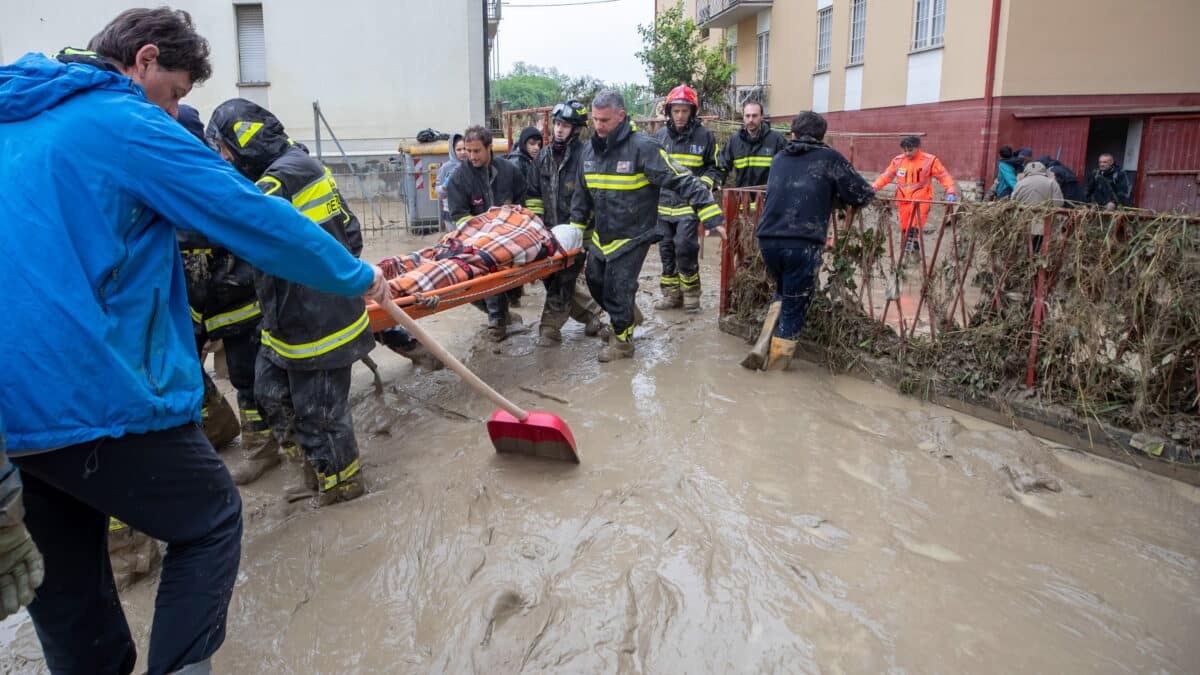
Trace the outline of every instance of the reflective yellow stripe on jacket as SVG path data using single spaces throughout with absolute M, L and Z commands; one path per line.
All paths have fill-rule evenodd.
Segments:
M 596 189 L 619 190 L 635 190 L 651 185 L 643 172 L 631 175 L 601 174 L 585 174 L 585 180 L 589 188 Z
M 700 155 L 677 153 L 671 153 L 670 157 L 682 166 L 685 166 L 690 168 L 703 166 L 704 162 L 704 158 Z
M 772 157 L 760 156 L 748 156 L 746 157 L 738 158 L 734 160 L 733 164 L 736 169 L 744 169 L 750 167 L 755 167 L 770 168 Z
M 326 168 L 324 177 L 318 179 L 301 190 L 291 199 L 294 207 L 315 223 L 323 223 L 331 217 L 342 212 L 340 200 L 336 192 L 336 184 L 331 175 L 330 169 Z
M 249 304 L 234 310 L 216 315 L 204 321 L 205 329 L 210 332 L 224 327 L 232 325 L 257 317 L 261 315 L 261 309 L 258 302 L 254 301 Z
M 591 241 L 600 251 L 606 255 L 610 255 L 619 249 L 630 241 L 630 239 L 616 239 L 607 244 L 602 244 L 597 233 L 593 232 Z
M 272 349 L 282 357 L 296 360 L 316 357 L 330 352 L 342 346 L 351 342 L 369 328 L 369 316 L 365 309 L 363 314 L 353 323 L 345 328 L 318 340 L 300 345 L 293 345 L 282 342 L 273 336 L 266 329 L 262 330 L 262 343 Z
M 544 215 L 544 204 L 543 199 L 531 198 L 526 200 L 526 207 L 532 212 L 538 215 Z
M 670 216 L 674 217 L 681 216 L 692 216 L 696 214 L 694 210 L 691 206 L 675 207 L 666 206 L 659 204 L 657 213 L 661 216 Z

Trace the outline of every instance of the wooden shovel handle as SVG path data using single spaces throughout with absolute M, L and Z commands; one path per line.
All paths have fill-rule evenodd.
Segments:
M 395 304 L 389 295 L 385 293 L 385 299 L 380 305 L 398 324 L 409 332 L 438 359 L 453 371 L 468 385 L 522 422 L 529 418 L 529 413 L 512 402 L 496 391 L 476 375 L 419 326 L 417 322 L 409 316 Z

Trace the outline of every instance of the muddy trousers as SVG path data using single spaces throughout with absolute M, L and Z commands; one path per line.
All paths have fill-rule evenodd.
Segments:
M 649 243 L 625 245 L 606 258 L 592 244 L 589 248 L 585 271 L 588 288 L 592 296 L 609 315 L 614 334 L 621 340 L 627 340 L 632 334 L 639 275 L 650 247 Z
M 250 329 L 239 334 L 226 335 L 221 338 L 224 348 L 230 381 L 237 393 L 238 405 L 245 419 L 249 411 L 255 411 L 251 418 L 258 415 L 258 406 L 254 393 L 255 371 L 260 342 L 259 322 L 254 322 Z M 216 387 L 205 370 L 204 379 L 206 394 Z M 204 342 L 208 339 L 207 335 L 201 333 L 196 336 L 198 354 L 203 347 Z
M 564 270 L 548 277 L 543 282 L 546 293 L 545 303 L 540 324 L 560 329 L 568 317 L 585 324 L 599 312 L 599 307 L 585 294 L 578 292 L 577 282 L 584 268 L 586 256 L 578 256 L 574 263 Z
M 658 246 L 662 267 L 660 282 L 664 288 L 678 287 L 683 289 L 692 288 L 700 284 L 699 266 L 699 221 L 694 219 L 679 221 L 660 220 L 658 226 L 664 237 Z
M 115 588 L 107 544 L 109 513 L 132 527 L 168 544 L 157 594 L 149 647 L 148 673 L 166 673 L 209 658 L 224 641 L 227 611 L 241 556 L 242 517 L 240 496 L 226 468 L 198 426 L 190 424 L 167 430 L 102 439 L 13 460 L 22 472 L 27 527 L 45 558 L 46 577 L 29 609 L 51 673 L 131 673 L 136 662 L 135 646 Z
M 349 397 L 351 378 L 351 367 L 311 370 L 290 370 L 279 367 L 261 354 L 257 360 L 255 392 L 268 424 L 282 446 L 292 440 L 299 445 L 315 470 L 322 475 L 336 475 L 356 464 L 359 454 L 353 428 Z
M 766 268 L 775 288 L 774 301 L 781 301 L 781 312 L 774 336 L 792 341 L 799 337 L 813 296 L 824 245 L 816 243 L 804 243 L 790 248 L 762 248 L 761 252 Z
M 470 303 L 487 314 L 489 326 L 504 326 L 508 325 L 509 313 L 509 297 L 508 293 L 500 293 L 481 300 L 474 301 Z

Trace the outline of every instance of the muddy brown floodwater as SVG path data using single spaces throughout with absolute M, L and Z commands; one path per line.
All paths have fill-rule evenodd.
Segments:
M 467 306 L 422 321 L 484 377 L 521 404 L 564 416 L 575 432 L 583 462 L 579 467 L 493 453 L 482 421 L 494 408 L 447 373 L 418 374 L 402 358 L 376 350 L 389 390 L 378 400 L 366 369 L 356 369 L 355 412 L 370 494 L 354 502 L 318 511 L 280 507 L 278 473 L 245 490 L 246 528 L 241 569 L 229 614 L 228 638 L 213 662 L 217 672 L 575 673 L 1040 672 L 1200 672 L 1200 490 L 1063 448 L 801 362 L 786 374 L 747 373 L 737 365 L 748 346 L 715 328 L 716 257 L 709 246 L 703 314 L 648 313 L 634 359 L 602 367 L 594 360 L 599 344 L 571 322 L 561 350 L 534 346 L 542 292 L 531 287 L 520 310 L 525 328 L 496 348 L 481 337 L 482 313 Z M 44 671 L 27 616 L 0 625 L 0 672 Z M 149 579 L 126 591 L 123 598 L 143 654 L 156 583 Z M 413 249 L 432 240 L 397 237 L 372 241 L 367 259 Z M 644 272 L 641 308 L 653 305 L 658 261 L 652 253 Z

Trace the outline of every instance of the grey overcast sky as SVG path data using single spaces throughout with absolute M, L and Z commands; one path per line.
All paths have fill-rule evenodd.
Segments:
M 610 83 L 629 82 L 646 83 L 647 79 L 644 68 L 635 55 L 642 45 L 636 26 L 652 23 L 654 13 L 654 0 L 617 0 L 600 4 L 576 4 L 587 0 L 504 0 L 498 34 L 501 75 L 510 72 L 514 63 L 521 61 L 545 67 L 554 67 L 567 74 L 577 76 L 588 74 Z

